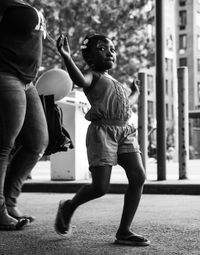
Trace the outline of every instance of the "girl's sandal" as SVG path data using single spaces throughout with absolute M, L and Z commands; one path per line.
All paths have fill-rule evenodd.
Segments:
M 70 220 L 71 216 L 70 218 L 69 216 L 67 221 L 66 218 L 67 213 L 63 208 L 64 203 L 69 203 L 70 201 L 71 200 L 64 201 L 66 200 L 61 200 L 59 204 L 57 212 L 55 221 L 54 226 L 56 233 L 60 235 L 65 237 L 69 237 L 70 236 L 72 231 L 71 232 Z
M 24 228 L 28 223 L 28 220 L 26 219 L 21 219 L 15 224 L 16 223 L 4 224 L 0 224 L 0 230 L 5 230 L 9 231 L 16 230 L 20 230 Z
M 117 244 L 123 245 L 136 246 L 148 246 L 150 245 L 150 241 L 142 236 L 132 233 L 133 234 L 127 235 L 129 236 L 116 235 L 116 239 L 114 243 Z

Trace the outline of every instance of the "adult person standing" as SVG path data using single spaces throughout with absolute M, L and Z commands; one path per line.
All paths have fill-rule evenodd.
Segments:
M 48 134 L 47 125 L 42 105 L 37 91 L 33 83 L 36 77 L 41 64 L 42 54 L 42 42 L 45 31 L 45 26 L 44 19 L 41 13 L 28 4 L 21 0 L 0 0 L 0 230 L 14 230 L 23 228 L 26 224 L 34 219 L 33 217 L 24 215 L 17 207 L 17 200 L 24 182 L 37 162 L 42 156 L 48 144 Z M 21 145 L 9 163 L 9 155 L 14 146 L 17 137 L 20 137 Z

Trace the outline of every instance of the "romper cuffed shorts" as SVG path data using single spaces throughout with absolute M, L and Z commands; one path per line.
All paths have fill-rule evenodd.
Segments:
M 117 164 L 118 154 L 134 152 L 141 153 L 136 137 L 136 131 L 135 127 L 129 124 L 123 122 L 119 122 L 115 123 L 112 120 L 111 122 L 107 121 L 97 121 L 91 123 L 88 128 L 86 137 L 86 141 L 87 153 L 89 165 L 91 167 L 110 165 L 112 166 Z

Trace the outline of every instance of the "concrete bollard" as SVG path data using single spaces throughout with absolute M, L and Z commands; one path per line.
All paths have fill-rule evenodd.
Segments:
M 187 179 L 187 175 L 189 156 L 189 127 L 188 106 L 188 68 L 186 67 L 179 67 L 178 70 L 178 104 L 179 122 L 178 120 L 179 126 L 179 179 Z
M 143 163 L 145 170 L 148 156 L 148 127 L 147 108 L 147 86 L 146 77 L 145 73 L 139 73 L 138 76 L 138 78 L 140 82 L 140 95 L 138 103 L 138 139 L 143 156 Z

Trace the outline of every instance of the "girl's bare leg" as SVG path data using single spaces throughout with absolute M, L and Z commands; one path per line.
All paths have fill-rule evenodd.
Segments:
M 124 199 L 124 203 L 122 215 L 121 220 L 118 231 L 117 233 L 125 235 L 131 234 L 130 227 L 138 207 L 141 197 L 145 180 L 145 174 L 141 157 L 140 153 L 125 153 L 119 155 L 118 160 L 119 164 L 123 167 L 126 173 L 129 182 L 127 190 Z

